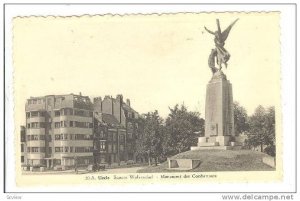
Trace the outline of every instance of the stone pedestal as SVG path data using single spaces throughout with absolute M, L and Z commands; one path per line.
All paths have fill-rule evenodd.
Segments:
M 222 71 L 217 71 L 213 76 L 207 86 L 206 94 L 205 115 L 205 137 L 220 136 L 234 136 L 234 129 L 233 103 L 232 86 L 225 76 Z
M 198 147 L 206 147 L 227 146 L 235 146 L 234 140 L 234 119 L 233 102 L 232 87 L 231 83 L 227 79 L 225 74 L 221 71 L 216 71 L 207 85 L 206 95 L 205 114 L 205 136 L 198 138 L 198 146 L 196 147 L 192 147 L 192 150 L 194 150 Z

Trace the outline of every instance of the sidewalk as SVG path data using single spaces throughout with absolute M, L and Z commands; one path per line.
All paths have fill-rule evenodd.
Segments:
M 123 173 L 135 173 L 139 170 L 144 168 L 148 166 L 139 166 L 137 167 L 122 167 L 118 168 L 106 169 L 101 171 L 95 172 L 90 171 L 90 172 L 85 169 L 79 169 L 78 171 L 78 175 L 83 174 L 104 174 Z M 75 174 L 76 176 L 76 173 L 74 169 L 72 169 L 70 170 L 57 171 L 51 170 L 47 170 L 43 172 L 35 171 L 34 172 L 28 171 L 22 171 L 22 174 L 25 175 L 38 175 L 57 174 Z

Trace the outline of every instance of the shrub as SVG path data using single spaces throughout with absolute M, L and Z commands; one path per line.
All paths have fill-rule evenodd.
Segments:
M 264 152 L 271 156 L 275 157 L 276 155 L 276 146 L 272 145 L 268 146 L 264 149 Z

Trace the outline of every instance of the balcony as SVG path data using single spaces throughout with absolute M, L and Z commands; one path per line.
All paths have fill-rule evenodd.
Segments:
M 69 127 L 64 127 L 60 128 L 54 128 L 54 134 L 87 134 L 92 135 L 93 133 L 93 129 L 91 128 L 85 128 Z
M 27 153 L 27 159 L 41 159 L 45 158 L 45 153 L 37 152 L 29 152 L 31 153 Z
M 86 122 L 93 123 L 93 117 L 76 116 L 74 116 L 76 115 L 61 115 L 63 116 L 56 117 L 52 120 L 57 121 L 71 121 Z
M 27 128 L 26 132 L 28 136 L 29 135 L 45 135 L 45 128 Z
M 33 111 L 46 110 L 45 103 L 40 103 L 42 104 L 26 104 L 25 107 L 25 111 Z
M 27 146 L 30 147 L 45 147 L 45 141 L 43 140 L 29 140 L 31 141 L 27 141 Z
M 54 147 L 63 147 L 68 146 L 66 147 L 71 146 L 75 147 L 78 146 L 84 146 L 88 147 L 86 146 L 92 147 L 93 145 L 93 140 L 55 140 L 53 141 Z
M 27 123 L 34 122 L 45 122 L 45 117 L 39 116 L 35 116 L 37 117 L 31 117 L 27 119 Z

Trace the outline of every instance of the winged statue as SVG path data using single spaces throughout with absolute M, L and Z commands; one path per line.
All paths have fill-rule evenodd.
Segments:
M 217 31 L 214 32 L 205 27 L 204 27 L 207 32 L 215 36 L 214 40 L 215 44 L 215 49 L 212 49 L 208 60 L 208 64 L 214 74 L 217 71 L 222 69 L 222 65 L 223 63 L 227 69 L 227 63 L 230 58 L 230 55 L 228 51 L 224 48 L 225 42 L 228 37 L 229 33 L 231 29 L 234 25 L 239 19 L 237 19 L 233 22 L 223 31 L 221 31 L 219 19 L 216 19 L 217 25 Z M 216 62 L 219 66 L 219 68 L 218 69 L 215 65 Z

